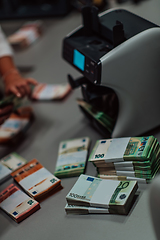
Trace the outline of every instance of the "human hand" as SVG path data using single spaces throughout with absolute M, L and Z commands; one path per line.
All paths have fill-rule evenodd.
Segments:
M 13 110 L 13 104 L 10 104 L 4 107 L 0 108 L 0 125 L 3 124 L 6 119 L 8 119 Z
M 7 75 L 4 80 L 5 88 L 5 94 L 8 95 L 12 93 L 17 96 L 17 97 L 22 98 L 26 96 L 30 97 L 31 93 L 31 85 L 37 85 L 37 81 L 35 79 L 31 78 L 23 78 L 17 70 L 14 70 Z

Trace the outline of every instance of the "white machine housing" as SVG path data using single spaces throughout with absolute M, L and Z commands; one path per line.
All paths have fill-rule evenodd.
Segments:
M 127 37 L 115 46 L 113 42 L 113 48 L 99 57 L 100 51 L 97 50 L 96 46 L 90 45 L 90 41 L 86 40 L 91 38 L 92 34 L 81 35 L 83 25 L 71 32 L 64 40 L 63 53 L 63 57 L 76 68 L 90 81 L 94 84 L 100 86 L 104 86 L 113 89 L 118 98 L 119 106 L 118 116 L 112 133 L 111 137 L 138 136 L 160 125 L 160 27 L 144 19 L 125 10 L 113 9 L 105 11 L 104 13 L 98 15 L 98 24 L 96 24 L 95 19 L 91 27 L 97 38 L 104 40 L 105 34 L 109 36 L 109 45 L 113 39 L 110 37 L 111 29 L 109 21 L 109 26 L 104 22 L 103 17 L 112 15 L 112 13 L 118 13 L 117 16 L 127 13 L 127 16 L 134 15 L 135 19 L 136 19 L 138 28 L 140 28 L 141 21 L 146 24 L 147 27 L 136 32 L 136 25 L 134 26 L 134 21 L 131 22 L 130 28 L 127 26 L 130 32 Z M 74 49 L 78 49 L 81 55 L 85 56 L 85 61 L 84 66 L 80 68 L 73 63 L 74 53 Z M 90 63 L 94 62 L 95 68 L 95 76 L 88 75 L 86 68 L 87 68 L 86 63 L 90 57 Z M 86 45 L 80 47 L 77 42 L 78 36 Z M 92 53 L 94 52 L 93 47 L 95 47 L 95 60 Z M 124 36 L 125 34 L 125 21 L 124 24 Z M 104 28 L 105 23 L 106 24 L 106 33 Z M 88 52 L 89 47 L 93 51 Z M 113 22 L 113 17 L 111 17 L 111 22 Z M 127 24 L 128 24 L 127 19 L 124 18 Z M 102 18 L 102 24 L 99 23 Z M 68 57 L 68 52 L 70 53 L 70 57 Z M 133 29 L 133 35 L 132 32 L 132 27 Z
M 102 66 L 101 84 L 113 89 L 117 95 L 119 102 L 119 108 L 118 117 L 111 137 L 136 136 L 144 133 L 160 125 L 160 39 L 160 28 L 156 27 L 144 31 L 140 33 L 119 45 L 100 59 Z

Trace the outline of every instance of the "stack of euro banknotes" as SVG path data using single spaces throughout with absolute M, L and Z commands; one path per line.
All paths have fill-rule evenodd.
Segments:
M 147 183 L 151 181 L 160 170 L 160 146 L 158 140 L 153 136 L 148 136 L 146 137 L 127 137 L 110 139 L 106 139 L 98 140 L 95 145 L 90 155 L 89 160 L 91 162 L 96 166 L 99 178 L 109 179 L 126 180 L 137 180 L 138 182 L 142 182 Z
M 33 159 L 29 162 L 18 154 L 14 152 L 0 160 L 0 183 L 7 180 L 10 177 L 12 177 L 19 187 L 12 183 L 0 192 L 0 208 L 6 213 L 14 220 L 18 223 L 25 219 L 25 218 L 29 216 L 40 208 L 40 202 L 62 189 L 61 180 L 56 177 L 41 164 L 37 159 Z
M 66 198 L 67 203 L 65 209 L 67 214 L 87 214 L 91 213 L 120 214 L 127 215 L 131 208 L 134 201 L 135 194 L 138 188 L 138 184 L 137 181 L 130 181 L 126 180 L 122 181 L 116 180 L 107 180 L 87 175 L 81 174 L 75 184 L 67 195 Z
M 87 162 L 88 152 L 90 144 L 90 138 L 88 137 L 82 137 L 78 138 L 65 140 L 60 142 L 58 152 L 58 154 L 56 166 L 54 174 L 56 177 L 61 178 L 71 177 L 78 176 L 83 173 L 85 172 L 86 164 Z
M 107 133 L 112 133 L 115 123 L 115 119 L 111 117 L 107 114 L 102 111 L 97 110 L 96 108 L 87 102 L 81 99 L 77 99 L 77 103 L 81 109 L 90 120 L 95 127 L 99 130 L 102 135 L 106 134 Z

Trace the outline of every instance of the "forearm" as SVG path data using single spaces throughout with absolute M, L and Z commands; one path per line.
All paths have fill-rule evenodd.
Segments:
M 10 56 L 3 56 L 5 57 L 0 57 L 0 73 L 3 78 L 4 82 L 5 80 L 5 79 L 8 75 L 13 73 L 18 74 L 19 74 L 17 69 L 15 65 L 12 57 Z

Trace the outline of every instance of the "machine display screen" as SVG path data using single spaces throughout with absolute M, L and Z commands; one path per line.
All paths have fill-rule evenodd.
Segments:
M 73 64 L 81 70 L 84 71 L 85 63 L 85 56 L 78 51 L 79 50 L 74 49 L 73 58 Z

